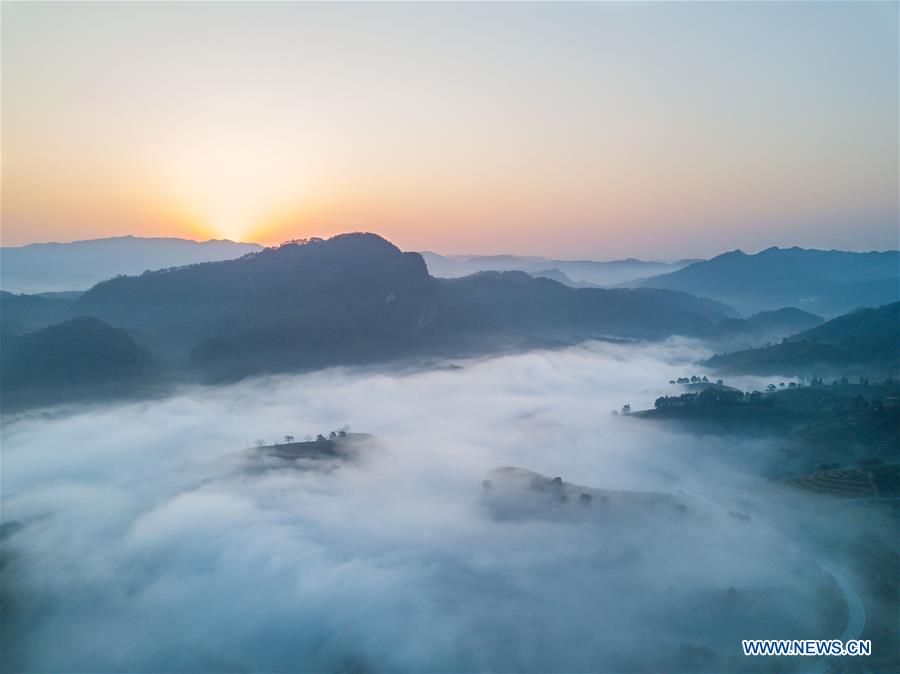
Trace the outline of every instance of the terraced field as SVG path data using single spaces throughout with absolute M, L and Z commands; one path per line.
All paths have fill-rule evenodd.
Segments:
M 873 480 L 871 473 L 863 470 L 850 468 L 821 471 L 788 479 L 786 483 L 797 488 L 816 493 L 850 497 L 877 497 L 879 493 L 878 489 Z

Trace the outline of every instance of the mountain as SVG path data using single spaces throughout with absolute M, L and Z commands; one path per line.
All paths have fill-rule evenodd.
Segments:
M 824 321 L 823 317 L 792 307 L 786 307 L 781 309 L 759 312 L 745 319 L 739 318 L 729 318 L 718 325 L 726 335 L 753 337 L 760 339 L 764 338 L 770 341 L 774 339 L 780 340 L 785 337 L 806 329 L 821 325 Z
M 715 356 L 707 361 L 708 366 L 722 370 L 760 374 L 772 373 L 787 374 L 796 373 L 809 374 L 823 368 L 834 370 L 864 366 L 869 370 L 896 373 L 900 364 L 900 301 L 873 309 L 861 309 L 826 322 L 819 326 L 792 335 L 779 344 L 767 347 L 734 352 Z
M 839 315 L 862 306 L 877 306 L 900 299 L 900 251 L 858 253 L 795 248 L 785 249 L 773 247 L 753 255 L 738 250 L 723 254 L 709 260 L 697 262 L 677 271 L 638 280 L 627 285 L 631 286 L 675 289 L 722 301 L 745 313 L 750 313 L 788 306 L 793 306 L 825 316 Z
M 675 334 L 706 336 L 734 311 L 720 303 L 669 290 L 570 288 L 549 279 L 532 277 L 523 272 L 486 272 L 455 280 L 430 277 L 421 254 L 401 252 L 396 246 L 373 234 L 347 234 L 328 239 L 289 243 L 226 261 L 210 262 L 113 278 L 100 283 L 73 300 L 0 293 L 0 307 L 7 332 L 22 331 L 77 316 L 91 316 L 116 327 L 126 329 L 153 352 L 156 362 L 186 377 L 235 378 L 255 373 L 315 368 L 329 365 L 371 362 L 420 354 L 462 354 L 603 336 L 657 338 Z
M 900 301 L 874 309 L 860 309 L 827 322 L 817 327 L 799 333 L 787 339 L 790 343 L 807 341 L 838 345 L 844 348 L 855 358 L 861 360 L 897 360 L 900 355 Z
M 23 335 L 3 334 L 3 347 L 0 355 L 3 375 L 0 384 L 5 409 L 14 409 L 24 403 L 34 401 L 43 403 L 60 401 L 73 396 L 83 398 L 103 392 L 121 395 L 148 373 L 150 353 L 137 345 L 127 331 L 115 328 L 95 318 L 79 317 Z
M 545 278 L 553 280 L 570 287 L 597 287 L 592 284 L 588 284 L 583 282 L 576 282 L 563 272 L 556 268 L 551 269 L 546 269 L 528 272 L 532 277 L 539 278 Z
M 0 320 L 4 334 L 18 334 L 28 332 L 58 321 L 78 316 L 78 305 L 75 301 L 68 299 L 60 299 L 38 295 L 18 295 L 0 290 Z
M 697 260 L 685 260 L 669 263 L 630 259 L 610 261 L 578 260 L 559 260 L 540 257 L 525 257 L 508 255 L 468 256 L 446 256 L 431 252 L 423 252 L 423 257 L 431 275 L 444 278 L 456 278 L 484 271 L 523 271 L 534 275 L 547 276 L 549 271 L 562 273 L 573 282 L 565 284 L 577 287 L 581 284 L 607 286 L 632 280 L 652 274 L 660 274 L 683 268 Z
M 824 320 L 821 316 L 792 307 L 786 307 L 774 310 L 758 312 L 747 318 L 747 322 L 757 330 L 768 331 L 784 331 L 788 333 L 792 333 L 812 328 L 822 324 Z
M 257 244 L 237 243 L 226 240 L 212 240 L 203 242 L 174 238 L 145 238 L 127 236 L 62 243 L 43 243 L 0 248 L 0 286 L 4 290 L 19 293 L 38 293 L 52 291 L 85 290 L 101 280 L 122 274 L 138 274 L 147 269 L 158 269 L 204 262 L 232 259 L 263 248 Z
M 731 311 L 728 306 L 673 291 L 605 289 L 572 289 L 549 279 L 534 278 L 524 272 L 485 272 L 458 279 L 435 279 L 436 324 L 442 332 L 518 336 L 524 335 L 563 339 L 605 336 L 652 338 L 673 334 L 706 335 L 715 331 L 715 324 Z

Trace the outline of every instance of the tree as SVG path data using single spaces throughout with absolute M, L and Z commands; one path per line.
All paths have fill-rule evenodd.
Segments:
M 626 415 L 631 413 L 631 408 L 630 404 L 625 404 L 622 408 L 622 414 Z
M 322 443 L 326 442 L 326 438 L 321 434 L 317 434 L 316 437 L 316 442 L 321 443 Z
M 294 442 L 294 436 L 290 435 L 285 435 L 284 438 L 285 443 L 290 443 Z
M 337 438 L 337 434 L 335 431 L 331 431 L 329 435 L 329 438 L 333 440 Z
M 256 446 L 259 447 L 263 447 L 265 444 L 265 440 L 261 439 L 257 439 L 255 442 Z

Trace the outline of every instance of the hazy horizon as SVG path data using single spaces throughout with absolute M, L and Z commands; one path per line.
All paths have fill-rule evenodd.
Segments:
M 888 252 L 900 249 L 900 233 L 894 246 L 883 248 L 850 247 L 846 248 L 819 248 L 812 246 L 771 245 L 757 248 L 740 248 L 724 249 L 705 257 L 689 255 L 664 257 L 642 256 L 625 253 L 616 257 L 608 257 L 565 255 L 558 256 L 539 252 L 518 252 L 514 248 L 493 250 L 482 252 L 469 252 L 457 250 L 438 250 L 426 247 L 416 250 L 411 250 L 398 245 L 404 251 L 435 254 L 450 258 L 504 256 L 545 258 L 549 260 L 571 261 L 588 260 L 601 262 L 634 259 L 644 261 L 673 262 L 690 259 L 709 259 L 729 252 L 740 251 L 748 255 L 754 255 L 772 248 L 788 249 L 796 247 L 805 249 L 864 253 L 869 252 Z M 247 240 L 235 240 L 224 238 L 196 238 L 180 236 L 147 236 L 125 233 L 106 236 L 80 239 L 37 241 L 11 245 L 1 244 L 1 248 L 18 248 L 37 245 L 60 245 L 114 239 L 177 240 L 198 243 L 230 243 L 271 247 L 291 242 L 298 239 L 286 239 L 282 241 L 268 244 Z M 333 235 L 356 233 L 370 233 L 383 236 L 377 232 L 368 232 L 359 229 L 359 232 L 340 232 Z M 329 234 L 321 237 L 313 232 L 303 238 L 330 238 Z
M 277 243 L 283 240 L 361 230 L 378 232 L 404 249 L 602 259 L 709 257 L 725 250 L 795 246 L 853 251 L 898 247 L 898 7 L 896 3 L 319 4 L 315 3 L 3 3 L 3 245 L 127 234 Z

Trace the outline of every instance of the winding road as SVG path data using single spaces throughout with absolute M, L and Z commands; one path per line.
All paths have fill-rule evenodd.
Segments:
M 782 539 L 786 544 L 817 565 L 826 573 L 833 578 L 844 599 L 848 611 L 846 625 L 839 638 L 844 641 L 861 639 L 866 624 L 867 616 L 865 607 L 858 593 L 843 571 L 823 559 L 811 556 L 783 534 L 773 531 L 754 522 L 753 526 L 766 535 Z M 687 490 L 680 490 L 680 493 L 694 498 L 724 512 L 731 512 L 728 508 L 698 493 Z M 824 657 L 814 659 L 803 671 L 812 674 L 826 673 L 830 670 L 823 666 L 826 662 Z

